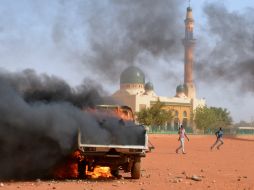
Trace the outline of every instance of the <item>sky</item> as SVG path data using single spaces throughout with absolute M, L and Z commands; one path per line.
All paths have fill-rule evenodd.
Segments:
M 33 69 L 39 74 L 44 73 L 62 78 L 73 87 L 92 80 L 101 85 L 109 95 L 119 89 L 119 81 L 120 73 L 128 66 L 135 65 L 141 68 L 146 74 L 146 81 L 152 82 L 158 95 L 174 97 L 176 86 L 183 83 L 183 47 L 180 40 L 184 37 L 184 19 L 188 1 L 180 0 L 161 0 L 157 1 L 149 0 L 132 1 L 124 0 L 105 0 L 101 1 L 83 0 L 75 0 L 71 1 L 63 0 L 0 0 L 0 68 L 7 72 L 19 72 L 26 69 Z M 254 120 L 254 101 L 253 97 L 254 89 L 253 83 L 254 77 L 254 24 L 252 20 L 254 11 L 254 2 L 250 0 L 239 1 L 235 0 L 191 0 L 195 24 L 194 35 L 197 40 L 195 51 L 195 81 L 198 98 L 205 98 L 208 106 L 213 106 L 227 108 L 230 112 L 235 123 L 241 120 L 249 121 Z

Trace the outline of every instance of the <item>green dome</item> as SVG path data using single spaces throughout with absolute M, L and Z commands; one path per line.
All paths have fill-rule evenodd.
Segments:
M 145 89 L 146 91 L 150 91 L 154 90 L 153 84 L 151 82 L 147 82 L 145 85 Z
M 178 85 L 176 89 L 176 93 L 184 93 L 185 91 L 185 85 Z
M 145 76 L 142 70 L 137 67 L 133 66 L 129 66 L 131 67 L 126 68 L 122 73 L 120 77 L 120 83 L 123 84 L 134 84 L 139 83 L 144 84 L 145 82 Z

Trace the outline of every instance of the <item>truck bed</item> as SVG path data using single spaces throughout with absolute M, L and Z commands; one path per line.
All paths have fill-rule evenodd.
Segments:
M 79 132 L 79 144 L 88 145 L 86 146 L 94 145 L 98 145 L 102 147 L 115 146 L 120 146 L 124 147 L 129 146 L 146 146 L 147 133 L 144 127 L 142 126 L 137 125 L 123 126 L 116 126 L 112 125 L 104 125 L 100 128 L 104 129 L 99 132 L 92 132 L 95 134 L 90 135 L 87 131 L 83 131 L 82 128 Z
M 145 156 L 145 152 L 146 152 L 147 148 L 146 146 L 130 145 L 100 145 L 94 144 L 96 145 L 90 144 L 80 144 L 80 150 L 86 155 L 93 155 L 111 157 L 119 157 L 124 154 L 125 155 L 136 155 Z
M 80 147 L 92 147 L 99 148 L 103 148 L 107 149 L 112 148 L 129 149 L 146 149 L 146 146 L 138 145 L 106 145 L 90 144 L 80 144 Z
M 145 153 L 148 149 L 148 137 L 146 131 L 141 128 L 139 130 L 138 137 L 136 132 L 136 136 L 141 139 L 139 140 L 135 140 L 136 144 L 120 144 L 122 143 L 114 144 L 105 144 L 107 143 L 101 144 L 91 143 L 87 143 L 84 137 L 86 135 L 82 135 L 82 133 L 79 133 L 78 140 L 78 147 L 81 151 L 87 155 L 98 155 L 111 156 L 111 157 L 115 156 L 119 156 L 125 154 L 131 155 L 131 154 L 135 155 L 140 154 L 141 156 L 145 155 Z M 136 127 L 128 127 L 129 132 L 130 131 L 135 129 L 135 131 L 140 127 L 134 126 Z

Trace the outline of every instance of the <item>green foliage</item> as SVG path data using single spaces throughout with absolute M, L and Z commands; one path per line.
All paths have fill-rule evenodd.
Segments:
M 170 122 L 173 118 L 171 111 L 170 111 L 163 109 L 164 105 L 164 104 L 159 101 L 156 102 L 156 103 L 149 108 L 143 109 L 140 112 L 136 113 L 137 119 L 138 122 L 148 126 L 160 126 L 164 125 L 168 122 Z
M 200 129 L 212 129 L 221 127 L 223 128 L 227 127 L 232 123 L 232 119 L 230 115 L 230 112 L 226 109 L 213 107 L 209 107 L 205 106 L 206 107 L 198 107 L 195 111 L 195 115 L 194 120 L 197 128 Z

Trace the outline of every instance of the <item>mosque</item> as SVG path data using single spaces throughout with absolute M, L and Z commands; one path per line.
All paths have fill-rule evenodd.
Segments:
M 182 124 L 186 127 L 194 127 L 193 120 L 193 112 L 197 107 L 201 107 L 205 105 L 205 100 L 196 98 L 196 90 L 195 85 L 193 79 L 193 68 L 194 64 L 193 57 L 193 53 L 196 41 L 193 36 L 194 22 L 192 11 L 191 7 L 189 5 L 187 8 L 185 23 L 185 36 L 183 40 L 182 40 L 185 52 L 184 55 L 184 84 L 178 85 L 176 88 L 176 93 L 174 97 L 165 97 L 157 95 L 154 90 L 153 85 L 150 81 L 146 83 L 145 78 L 143 71 L 139 68 L 135 66 L 131 66 L 127 68 L 121 73 L 120 80 L 120 89 L 113 94 L 112 97 L 117 100 L 131 107 L 134 112 L 138 112 L 144 108 L 148 108 L 154 104 L 158 101 L 163 102 L 165 106 L 164 109 L 171 110 L 173 114 L 174 118 L 170 123 L 168 123 L 167 127 L 176 127 L 180 124 Z

